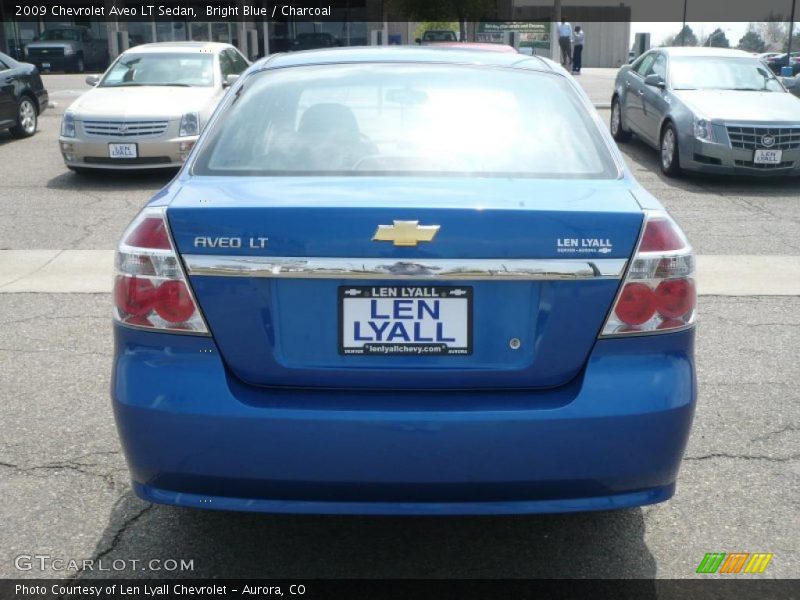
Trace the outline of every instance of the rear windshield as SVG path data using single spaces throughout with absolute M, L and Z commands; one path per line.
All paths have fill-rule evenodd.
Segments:
M 193 173 L 203 175 L 436 175 L 604 178 L 617 176 L 614 162 L 587 110 L 565 79 L 557 75 L 503 68 L 385 63 L 295 67 L 254 74 L 215 125 L 199 154 Z

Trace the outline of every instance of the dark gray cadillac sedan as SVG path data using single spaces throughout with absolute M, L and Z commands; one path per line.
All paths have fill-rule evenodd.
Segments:
M 779 79 L 757 58 L 745 52 L 729 49 L 668 47 L 654 49 L 644 54 L 632 64 L 621 68 L 616 78 L 612 101 L 610 131 L 618 142 L 627 141 L 633 133 L 660 151 L 661 170 L 668 176 L 678 175 L 682 170 L 763 175 L 800 175 L 800 99 L 786 90 L 797 84 L 792 78 Z

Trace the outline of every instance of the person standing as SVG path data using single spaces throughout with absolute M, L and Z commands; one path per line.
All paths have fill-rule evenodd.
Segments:
M 561 65 L 566 68 L 572 65 L 572 26 L 563 17 L 560 24 L 557 29 L 559 38 L 559 45 L 561 53 Z
M 582 57 L 585 40 L 585 33 L 580 26 L 576 26 L 574 32 L 574 47 L 573 52 L 572 73 L 579 75 L 582 67 Z

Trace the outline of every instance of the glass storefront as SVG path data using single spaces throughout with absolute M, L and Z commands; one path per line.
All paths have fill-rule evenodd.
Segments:
M 81 25 L 91 29 L 94 38 L 108 41 L 109 59 L 113 60 L 118 50 L 125 50 L 125 36 L 117 36 L 117 32 L 127 32 L 127 48 L 154 42 L 209 41 L 233 44 L 243 50 L 247 47 L 247 55 L 252 58 L 263 56 L 266 51 L 270 53 L 329 47 L 363 45 L 370 44 L 370 29 L 383 28 L 383 23 L 367 23 L 367 3 L 382 0 L 350 0 L 345 7 L 334 8 L 331 20 L 310 21 L 288 17 L 283 20 L 271 20 L 267 23 L 261 22 L 191 22 L 178 19 L 171 21 L 110 22 L 86 19 L 61 23 L 38 20 L 20 21 L 6 20 L 1 23 L 0 49 L 21 60 L 24 56 L 24 47 L 35 39 L 47 28 Z M 259 4 L 259 0 L 254 0 L 252 4 Z M 244 39 L 238 39 L 245 32 Z

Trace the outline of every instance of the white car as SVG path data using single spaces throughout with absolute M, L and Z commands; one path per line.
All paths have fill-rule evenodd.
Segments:
M 249 62 L 233 45 L 218 43 L 192 42 L 174 42 L 139 45 L 121 54 L 102 76 L 90 75 L 85 79 L 93 88 L 75 100 L 64 114 L 59 141 L 61 153 L 68 168 L 80 172 L 90 169 L 178 168 L 187 157 L 209 117 L 232 81 L 249 66 Z

